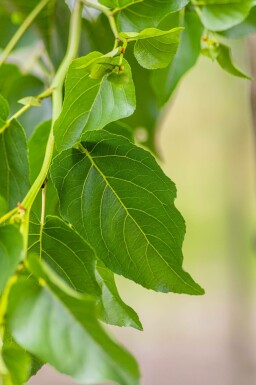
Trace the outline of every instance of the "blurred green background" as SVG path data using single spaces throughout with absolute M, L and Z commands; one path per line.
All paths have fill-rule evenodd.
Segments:
M 167 106 L 162 118 L 158 143 L 158 147 L 162 157 L 161 162 L 166 173 L 177 185 L 178 197 L 175 203 L 187 221 L 187 232 L 184 245 L 185 267 L 206 290 L 206 295 L 202 297 L 168 294 L 155 294 L 121 278 L 117 279 L 121 293 L 125 300 L 136 309 L 144 326 L 144 333 L 128 329 L 110 329 L 137 357 L 142 370 L 142 385 L 256 385 L 256 238 L 255 203 L 256 199 L 254 139 L 250 107 L 250 82 L 231 77 L 205 58 L 201 58 L 197 65 L 182 82 L 171 103 Z M 34 385 L 67 385 L 73 383 L 47 367 L 28 383 Z M 244 69 L 249 69 L 247 44 L 239 41 L 234 44 L 236 59 Z

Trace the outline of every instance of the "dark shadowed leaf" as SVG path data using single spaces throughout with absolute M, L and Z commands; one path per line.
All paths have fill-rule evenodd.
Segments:
M 184 21 L 184 25 L 185 29 L 181 36 L 181 41 L 176 54 L 171 64 L 167 68 L 155 71 L 152 74 L 152 85 L 158 99 L 159 104 L 162 105 L 171 97 L 179 82 L 186 72 L 194 66 L 199 56 L 201 48 L 201 38 L 203 31 L 203 27 L 196 13 L 189 10 L 185 12 Z
M 185 230 L 184 220 L 174 205 L 174 200 L 176 196 L 176 189 L 172 181 L 166 177 L 151 154 L 134 145 L 125 138 L 102 131 L 87 132 L 86 141 L 78 148 L 65 151 L 54 159 L 51 176 L 59 194 L 61 214 L 65 219 L 71 223 L 80 234 L 90 242 L 96 251 L 98 257 L 102 259 L 105 265 L 113 271 L 139 283 L 147 288 L 165 292 L 171 291 L 181 293 L 200 294 L 204 292 L 182 268 L 182 246 Z

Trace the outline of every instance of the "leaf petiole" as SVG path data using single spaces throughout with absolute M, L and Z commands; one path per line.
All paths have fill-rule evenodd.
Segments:
M 17 119 L 29 109 L 33 106 L 37 105 L 35 103 L 36 100 L 38 103 L 37 107 L 38 106 L 40 106 L 42 100 L 49 97 L 53 92 L 54 91 L 50 88 L 49 88 L 37 96 L 33 97 L 27 99 L 28 101 L 25 105 L 20 108 L 17 112 L 8 119 L 2 127 L 0 127 L 0 134 L 4 132 L 6 128 L 10 125 L 13 120 Z

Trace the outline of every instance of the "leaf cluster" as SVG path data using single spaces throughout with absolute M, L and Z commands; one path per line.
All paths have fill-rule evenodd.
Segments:
M 185 221 L 175 206 L 176 186 L 163 172 L 156 159 L 155 134 L 162 107 L 172 96 L 181 79 L 195 64 L 200 54 L 207 56 L 232 75 L 249 79 L 232 61 L 229 39 L 243 36 L 256 31 L 256 0 L 101 0 L 94 2 L 83 0 L 42 0 L 2 0 L 0 6 L 0 125 L 0 385 L 22 385 L 46 363 L 82 383 L 114 382 L 121 385 L 139 385 L 139 370 L 135 359 L 105 331 L 102 323 L 123 327 L 129 326 L 142 331 L 142 325 L 136 312 L 121 299 L 115 281 L 115 273 L 154 291 L 201 295 L 204 291 L 183 268 L 182 246 L 185 233 Z M 12 64 L 7 59 L 10 55 L 15 57 L 18 64 Z M 143 139 L 136 134 L 143 130 Z

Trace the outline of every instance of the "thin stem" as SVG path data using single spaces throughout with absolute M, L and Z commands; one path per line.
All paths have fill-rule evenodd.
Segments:
M 77 0 L 71 16 L 69 40 L 66 54 L 54 78 L 51 88 L 53 89 L 52 100 L 53 104 L 52 125 L 46 148 L 45 156 L 41 170 L 28 193 L 22 203 L 22 207 L 29 208 L 31 207 L 47 176 L 52 158 L 54 146 L 54 140 L 53 127 L 55 122 L 59 116 L 62 108 L 62 90 L 66 74 L 71 61 L 76 57 L 79 46 L 81 27 L 81 18 L 82 6 L 81 1 Z
M 13 120 L 18 118 L 29 109 L 34 105 L 33 102 L 35 99 L 40 103 L 43 99 L 48 97 L 52 94 L 53 90 L 49 88 L 50 89 L 48 89 L 44 91 L 40 94 L 36 96 L 31 98 L 31 102 L 28 103 L 23 106 L 13 115 L 8 119 L 2 127 L 0 127 L 0 134 L 4 132 L 6 128 L 10 125 Z
M 39 235 L 40 243 L 40 258 L 41 256 L 42 244 L 42 240 L 43 228 L 45 220 L 46 202 L 46 191 L 47 185 L 46 183 L 42 189 L 42 193 L 41 208 L 40 228 L 40 237 Z
M 23 35 L 38 15 L 47 4 L 50 0 L 41 0 L 38 4 L 27 17 L 11 39 L 4 50 L 0 59 L 0 66 L 3 64 L 14 48 Z
M 32 105 L 29 104 L 25 105 L 21 108 L 8 120 L 6 122 L 0 129 L 0 134 L 4 132 L 7 127 L 9 127 L 9 126 L 14 119 L 16 119 L 29 109 L 31 106 Z
M 84 5 L 98 10 L 105 14 L 106 17 L 108 18 L 111 29 L 116 39 L 118 39 L 123 40 L 121 39 L 120 39 L 118 30 L 116 24 L 114 13 L 112 12 L 107 8 L 97 3 L 94 3 L 86 0 L 82 0 Z

